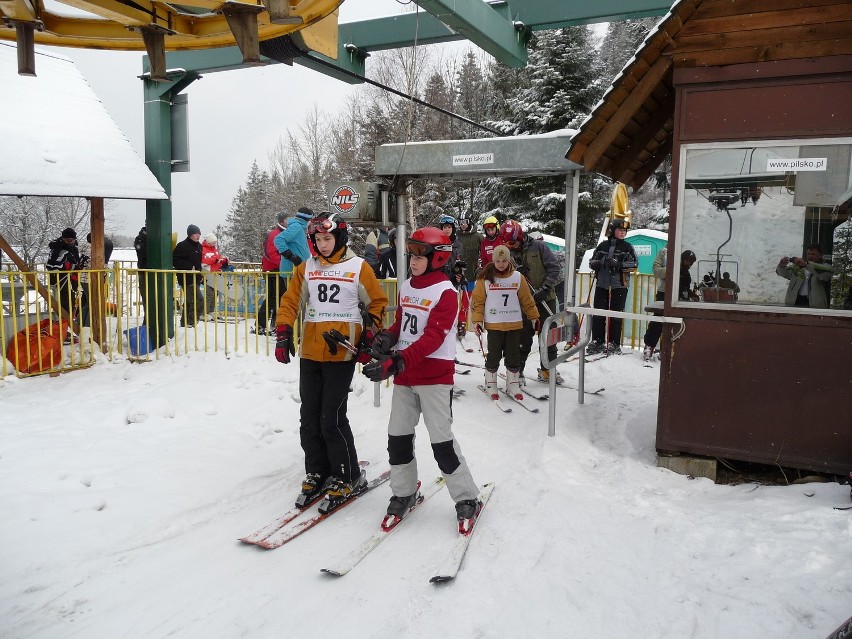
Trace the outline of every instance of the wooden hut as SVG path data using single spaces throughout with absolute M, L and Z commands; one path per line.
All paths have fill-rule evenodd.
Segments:
M 667 328 L 662 342 L 657 439 L 658 452 L 722 458 L 842 474 L 852 471 L 852 316 L 848 294 L 852 237 L 849 214 L 852 143 L 852 4 L 844 0 L 684 0 L 676 4 L 649 35 L 573 139 L 566 157 L 592 171 L 639 188 L 671 153 L 672 167 L 669 256 L 693 249 L 699 260 L 690 275 L 700 285 L 698 302 L 674 299 L 680 272 L 679 259 L 672 259 L 662 313 L 685 318 L 685 333 L 675 341 Z M 783 257 L 805 257 L 809 245 L 821 244 L 834 272 L 830 282 L 803 277 L 810 289 L 791 284 L 798 273 Z M 719 285 L 725 273 L 740 289 L 735 295 Z M 821 291 L 830 308 L 811 299 L 828 283 L 832 289 Z M 825 267 L 811 259 L 801 273 Z M 789 306 L 790 294 L 801 303 L 803 292 L 806 306 Z

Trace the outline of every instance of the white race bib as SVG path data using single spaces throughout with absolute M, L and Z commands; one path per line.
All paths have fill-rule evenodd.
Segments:
M 358 288 L 362 259 L 356 257 L 337 264 L 323 264 L 316 258 L 311 258 L 306 262 L 305 277 L 305 284 L 308 288 L 309 296 L 304 315 L 304 322 L 324 322 L 328 321 L 361 323 L 362 319 L 359 308 Z
M 410 284 L 410 280 L 406 280 L 400 287 L 399 301 L 401 317 L 400 333 L 397 345 L 397 351 L 404 350 L 422 336 L 431 311 L 439 301 L 445 291 L 450 290 L 455 291 L 453 285 L 447 280 L 422 289 L 415 289 Z M 427 356 L 428 358 L 443 359 L 454 361 L 456 353 L 456 340 L 455 331 L 449 331 L 444 340 L 437 350 Z M 458 302 L 454 313 L 458 314 Z

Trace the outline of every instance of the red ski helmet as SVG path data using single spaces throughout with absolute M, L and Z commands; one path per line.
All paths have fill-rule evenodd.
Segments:
M 429 259 L 429 266 L 427 270 L 431 271 L 441 269 L 450 259 L 452 252 L 451 240 L 447 234 L 437 227 L 424 227 L 413 232 L 410 238 L 406 243 L 406 250 L 410 255 L 425 256 Z
M 520 223 L 514 220 L 507 220 L 501 225 L 499 235 L 502 242 L 511 248 L 515 248 L 523 242 L 524 238 L 524 232 Z

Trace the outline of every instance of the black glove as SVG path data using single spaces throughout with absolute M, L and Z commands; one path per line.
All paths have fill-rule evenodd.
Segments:
M 380 361 L 374 361 L 364 366 L 362 370 L 363 374 L 368 377 L 371 381 L 376 382 L 382 381 L 403 371 L 404 367 L 404 363 L 401 354 L 397 353 L 388 358 Z
M 455 263 L 453 270 L 454 273 L 457 274 L 463 273 L 467 267 L 466 262 L 458 259 Z
M 617 260 L 613 257 L 609 257 L 606 261 L 607 266 L 610 268 L 614 269 L 618 268 L 619 265 Z
M 525 276 L 529 274 L 529 268 L 525 265 L 518 265 L 515 270 L 523 276 Z
M 594 259 L 589 261 L 589 267 L 594 271 L 599 271 L 602 266 L 602 261 L 598 259 Z
M 378 355 L 388 355 L 397 342 L 397 338 L 393 334 L 388 331 L 382 331 L 376 335 L 372 342 L 372 351 Z
M 290 362 L 290 356 L 295 355 L 295 350 L 293 342 L 293 335 L 292 328 L 288 325 L 281 325 L 276 328 L 276 334 L 277 338 L 275 350 L 275 357 L 280 363 L 287 364 Z
M 282 253 L 282 257 L 290 261 L 294 266 L 298 266 L 303 260 L 297 255 L 293 254 L 291 250 L 288 249 Z
M 548 297 L 550 292 L 550 288 L 546 287 L 542 287 L 534 290 L 533 293 L 534 300 L 537 302 L 541 302 Z

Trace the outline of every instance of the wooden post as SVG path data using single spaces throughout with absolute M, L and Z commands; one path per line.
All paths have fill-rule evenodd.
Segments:
M 104 232 L 105 222 L 103 198 L 93 196 L 90 200 L 91 250 L 92 254 L 90 267 L 94 272 L 90 272 L 89 283 L 89 311 L 91 320 L 92 338 L 101 348 L 104 353 L 106 349 L 104 338 L 106 331 L 104 312 L 105 306 L 104 241 Z

